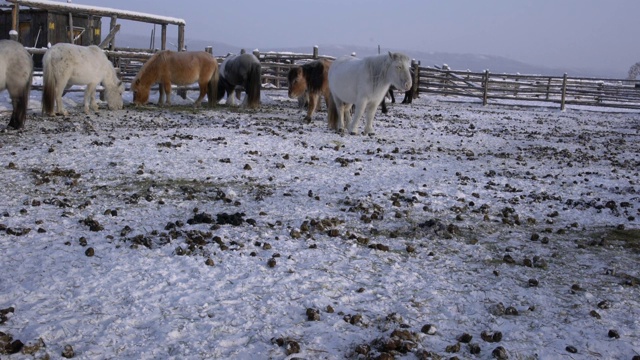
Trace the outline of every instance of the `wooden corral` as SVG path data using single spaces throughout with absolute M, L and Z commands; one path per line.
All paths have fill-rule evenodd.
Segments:
M 639 81 L 626 79 L 608 79 L 561 76 L 527 75 L 515 74 L 494 74 L 487 71 L 479 73 L 452 70 L 445 67 L 422 67 L 419 61 L 412 60 L 412 72 L 414 79 L 413 98 L 417 98 L 420 94 L 436 94 L 455 97 L 465 97 L 476 98 L 486 106 L 493 100 L 508 100 L 528 102 L 535 106 L 545 103 L 558 104 L 562 110 L 567 104 L 578 105 L 640 109 L 640 88 L 636 87 Z M 270 52 L 260 53 L 257 49 L 253 52 L 262 64 L 262 80 L 264 88 L 287 90 L 287 74 L 290 68 L 320 58 L 335 59 L 330 56 L 319 55 L 318 47 L 314 47 L 311 53 L 306 54 L 282 52 Z M 150 54 L 137 54 L 137 58 L 124 63 L 120 70 L 124 80 L 131 79 Z M 225 56 L 217 56 L 220 63 Z M 190 87 L 183 87 L 182 91 L 193 89 Z M 207 51 L 212 52 L 210 46 Z
M 609 79 L 599 78 L 569 77 L 566 73 L 562 76 L 553 76 L 510 74 L 494 74 L 487 71 L 480 73 L 465 71 L 458 71 L 437 67 L 420 67 L 418 92 L 455 96 L 479 98 L 485 106 L 492 100 L 510 100 L 528 102 L 545 102 L 558 104 L 561 109 L 565 109 L 566 104 L 605 107 L 612 107 L 640 109 L 640 89 L 636 88 L 636 81 L 627 79 Z
M 36 58 L 44 53 L 47 43 L 68 42 L 85 45 L 94 44 L 101 46 L 119 69 L 120 76 L 126 83 L 130 81 L 155 49 L 120 49 L 115 46 L 117 33 L 120 27 L 116 20 L 123 19 L 161 25 L 161 49 L 166 49 L 166 31 L 168 25 L 178 25 L 178 49 L 184 50 L 184 39 L 185 21 L 181 19 L 113 9 L 42 0 L 5 0 L 14 5 L 4 8 L 0 7 L 0 39 L 9 37 L 9 30 L 16 30 L 19 39 Z M 505 100 L 556 103 L 563 110 L 567 104 L 640 109 L 640 89 L 635 79 L 606 79 L 570 77 L 566 74 L 558 76 L 507 74 L 493 74 L 488 71 L 477 73 L 437 67 L 423 67 L 415 59 L 412 63 L 412 72 L 415 80 L 412 92 L 415 99 L 420 93 L 477 98 L 486 106 L 493 100 Z M 287 73 L 291 67 L 320 58 L 334 58 L 319 55 L 318 47 L 314 47 L 310 54 L 253 51 L 262 64 L 263 88 L 287 89 Z M 103 17 L 110 17 L 110 33 L 103 37 L 100 31 Z M 191 87 L 181 87 L 182 93 Z M 218 62 L 224 58 L 218 55 Z

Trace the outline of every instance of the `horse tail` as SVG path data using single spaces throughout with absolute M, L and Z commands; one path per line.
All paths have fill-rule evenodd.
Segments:
M 43 83 L 42 106 L 42 114 L 53 114 L 54 110 L 56 81 L 54 74 L 53 75 L 54 69 L 50 63 L 50 59 L 46 53 L 44 57 L 43 70 Z
M 337 108 L 332 94 L 330 92 L 330 95 L 327 100 L 329 105 L 328 110 L 328 118 L 327 116 L 328 121 L 328 125 L 330 129 L 337 129 L 338 127 L 338 110 Z
M 10 121 L 9 126 L 15 129 L 21 129 L 24 125 L 28 108 L 28 104 L 32 82 L 33 74 L 32 70 L 29 75 L 28 79 L 24 85 L 22 91 L 14 103 L 14 107 Z
M 218 100 L 219 72 L 219 68 L 217 62 L 214 57 L 214 61 L 216 61 L 213 71 L 213 73 L 208 83 L 207 94 L 209 107 L 213 107 L 217 104 Z
M 245 86 L 245 90 L 248 98 L 248 106 L 251 108 L 257 108 L 260 102 L 261 78 L 261 66 L 259 62 L 251 63 L 251 67 L 247 79 L 247 86 Z

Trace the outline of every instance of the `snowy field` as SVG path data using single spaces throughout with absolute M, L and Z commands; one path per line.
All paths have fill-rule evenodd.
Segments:
M 173 108 L 131 107 L 131 94 L 125 93 L 125 110 L 81 113 L 81 92 L 65 95 L 71 117 L 41 118 L 39 92 L 34 91 L 24 131 L 4 130 L 11 112 L 7 92 L 0 93 L 0 303 L 0 355 L 1 359 L 58 359 L 65 350 L 78 359 L 429 359 L 457 357 L 463 359 L 631 359 L 640 355 L 640 113 L 614 110 L 489 105 L 425 95 L 410 105 L 392 104 L 388 115 L 376 114 L 376 136 L 340 136 L 327 129 L 323 108 L 309 125 L 301 122 L 304 112 L 281 91 L 264 91 L 259 111 L 225 107 L 193 111 L 188 101 L 174 96 Z

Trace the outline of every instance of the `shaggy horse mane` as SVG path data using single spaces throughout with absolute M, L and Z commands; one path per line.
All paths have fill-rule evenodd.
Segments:
M 326 72 L 328 71 L 326 62 L 323 60 L 318 61 L 313 61 L 308 63 L 301 66 L 301 69 L 306 80 L 308 89 L 310 93 L 321 91 L 323 86 Z
M 137 74 L 132 82 L 134 83 L 138 80 L 142 83 L 146 83 L 148 78 L 151 77 L 155 78 L 155 74 L 158 69 L 162 64 L 166 62 L 166 55 L 172 51 L 169 50 L 163 50 L 155 53 L 144 63 Z

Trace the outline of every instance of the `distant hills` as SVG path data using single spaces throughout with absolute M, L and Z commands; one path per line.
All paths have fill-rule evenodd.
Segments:
M 441 66 L 446 63 L 452 70 L 469 70 L 475 72 L 480 72 L 488 70 L 493 73 L 507 73 L 534 74 L 556 76 L 560 76 L 565 73 L 571 76 L 585 77 L 626 78 L 627 74 L 627 68 L 619 72 L 599 69 L 586 69 L 539 66 L 522 62 L 499 56 L 487 55 L 417 51 L 398 49 L 388 49 L 382 48 L 381 51 L 399 51 L 405 53 L 412 58 L 420 61 L 422 66 Z M 370 47 L 338 45 L 318 45 L 320 54 L 336 57 L 353 53 L 360 57 L 378 54 L 378 49 Z M 243 47 L 215 41 L 209 41 L 193 39 L 186 39 L 185 43 L 188 50 L 201 50 L 208 46 L 212 46 L 214 55 L 221 56 L 231 53 L 239 53 Z M 118 34 L 116 41 L 117 47 L 130 47 L 134 48 L 149 47 L 150 39 L 142 35 Z M 273 51 L 278 52 L 312 53 L 313 44 L 303 47 L 267 48 L 259 48 L 261 52 Z M 177 40 L 168 38 L 168 49 L 175 49 Z M 256 49 L 254 48 L 246 47 L 247 53 Z M 156 40 L 156 47 L 159 47 L 160 40 Z

